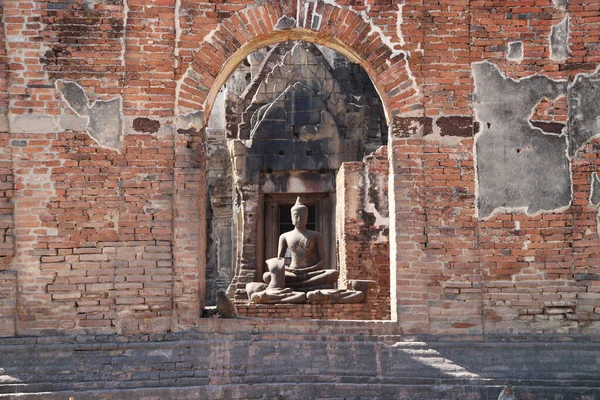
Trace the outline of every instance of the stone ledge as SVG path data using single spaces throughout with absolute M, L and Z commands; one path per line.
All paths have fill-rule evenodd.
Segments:
M 412 399 L 465 399 L 479 400 L 496 398 L 503 385 L 512 383 L 519 398 L 546 399 L 558 394 L 570 399 L 591 399 L 600 391 L 600 366 L 596 361 L 600 356 L 597 337 L 541 336 L 523 336 L 520 343 L 499 341 L 503 337 L 491 337 L 482 342 L 459 340 L 439 341 L 439 337 L 413 337 L 407 336 L 323 334 L 314 333 L 280 334 L 254 332 L 249 335 L 230 329 L 246 319 L 227 320 L 227 334 L 215 329 L 207 333 L 192 332 L 131 338 L 116 336 L 95 336 L 23 338 L 0 339 L 0 363 L 3 369 L 0 382 L 0 398 L 49 399 L 80 398 L 99 399 L 144 398 L 183 399 L 193 398 L 220 399 L 276 398 L 280 394 L 289 399 L 302 399 L 351 397 L 381 399 L 397 398 Z M 571 339 L 582 342 L 562 342 Z
M 336 320 L 370 320 L 370 308 L 368 303 L 361 303 L 359 304 L 248 304 L 236 305 L 239 315 L 245 317 L 268 318 L 281 318 L 286 319 L 290 318 L 301 319 L 323 319 L 321 318 Z

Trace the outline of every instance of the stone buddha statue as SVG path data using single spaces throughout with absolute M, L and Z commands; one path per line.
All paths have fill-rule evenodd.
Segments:
M 307 229 L 308 208 L 300 202 L 299 196 L 296 203 L 291 209 L 292 222 L 295 228 L 291 231 L 283 233 L 279 238 L 278 247 L 278 257 L 283 258 L 289 248 L 291 256 L 291 263 L 285 270 L 285 280 L 286 286 L 295 290 L 305 292 L 317 289 L 326 289 L 333 288 L 339 275 L 338 271 L 333 269 L 326 269 L 326 254 L 324 238 L 321 233 Z
M 250 301 L 254 303 L 303 303 L 307 302 L 316 303 L 357 303 L 363 301 L 366 291 L 338 289 L 333 289 L 339 274 L 337 270 L 326 268 L 326 254 L 324 238 L 320 233 L 306 228 L 308 216 L 308 208 L 300 202 L 299 196 L 291 211 L 292 222 L 295 228 L 291 231 L 283 233 L 279 238 L 278 247 L 278 256 L 265 261 L 268 271 L 263 274 L 263 283 L 253 282 L 246 285 L 246 290 Z M 288 249 L 291 255 L 291 260 L 289 267 L 285 265 L 285 256 Z

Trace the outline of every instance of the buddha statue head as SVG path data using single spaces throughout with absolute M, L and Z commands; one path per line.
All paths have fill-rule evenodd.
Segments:
M 308 216 L 308 209 L 305 205 L 301 203 L 299 195 L 295 204 L 291 209 L 291 216 L 292 222 L 295 227 L 299 229 L 305 229 L 307 224 Z

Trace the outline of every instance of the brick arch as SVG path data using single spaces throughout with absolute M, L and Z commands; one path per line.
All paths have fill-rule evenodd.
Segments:
M 303 40 L 326 46 L 342 54 L 352 61 L 360 64 L 370 77 L 381 98 L 389 125 L 393 116 L 403 114 L 414 114 L 414 106 L 419 103 L 419 93 L 409 67 L 406 52 L 398 50 L 399 44 L 394 45 L 388 37 L 368 23 L 360 13 L 349 8 L 325 3 L 321 0 L 310 4 L 313 9 L 294 23 L 294 27 L 287 29 L 278 29 L 278 24 L 301 15 L 296 12 L 296 7 L 302 8 L 302 4 L 278 0 L 247 8 L 220 23 L 200 44 L 180 82 L 177 98 L 177 113 L 180 115 L 204 110 L 204 125 L 208 120 L 212 105 L 221 87 L 243 59 L 257 49 L 288 40 Z M 313 11 L 319 17 L 316 29 L 311 29 Z
M 176 115 L 183 117 L 176 144 L 175 197 L 175 242 L 174 246 L 175 278 L 178 286 L 174 301 L 175 306 L 174 327 L 178 329 L 198 323 L 197 317 L 199 309 L 203 309 L 205 285 L 204 275 L 206 263 L 204 245 L 206 188 L 203 145 L 204 133 L 202 129 L 209 119 L 212 105 L 220 89 L 237 66 L 252 52 L 263 47 L 290 40 L 304 40 L 329 47 L 361 65 L 371 79 L 381 98 L 390 129 L 396 117 L 420 115 L 422 111 L 420 93 L 409 67 L 408 53 L 400 50 L 400 43 L 395 43 L 378 28 L 366 21 L 360 11 L 319 0 L 315 2 L 274 0 L 255 6 L 251 6 L 222 21 L 199 45 L 191 57 L 180 60 L 183 73 L 177 84 Z M 296 22 L 297 8 L 303 9 L 305 3 L 312 7 L 321 18 L 314 30 L 303 21 L 312 21 L 311 13 Z M 389 288 L 392 308 L 392 320 L 397 320 L 396 285 L 392 283 Z M 396 263 L 395 237 L 390 234 L 391 260 L 390 270 L 394 271 Z M 294 26 L 289 29 L 277 29 L 284 21 Z M 390 215 L 400 212 L 391 206 Z M 392 190 L 390 204 L 394 204 L 394 194 Z M 392 271 L 391 282 L 395 282 L 395 272 Z M 390 232 L 396 231 L 391 225 Z

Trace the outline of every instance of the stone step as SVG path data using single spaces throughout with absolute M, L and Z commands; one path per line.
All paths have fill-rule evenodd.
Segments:
M 216 399 L 244 400 L 263 399 L 284 399 L 288 400 L 327 399 L 335 400 L 346 399 L 369 399 L 382 400 L 387 399 L 410 400 L 453 400 L 476 399 L 495 400 L 502 389 L 499 385 L 482 386 L 474 385 L 450 385 L 446 384 L 428 385 L 340 384 L 289 384 L 255 385 L 247 385 L 160 387 L 151 387 L 131 389 L 120 389 L 38 392 L 14 395 L 10 394 L 0 394 L 0 398 L 34 400 L 64 400 L 70 398 L 93 400 L 152 399 L 175 399 L 179 400 Z M 592 389 L 576 387 L 569 387 L 559 392 L 554 388 L 534 387 L 536 388 L 520 387 L 516 389 L 517 396 L 531 400 L 545 400 L 558 398 L 576 400 L 598 400 L 598 389 Z
M 546 393 L 566 393 L 565 398 L 600 399 L 600 378 L 600 346 L 589 340 L 570 342 L 529 340 L 525 342 L 497 341 L 466 341 L 419 340 L 398 336 L 345 335 L 341 334 L 237 333 L 196 332 L 153 337 L 131 338 L 117 336 L 20 338 L 0 339 L 0 396 L 28 395 L 23 398 L 41 398 L 42 393 L 76 394 L 81 399 L 83 392 L 104 398 L 116 398 L 132 390 L 143 392 L 152 389 L 165 393 L 166 398 L 180 398 L 202 390 L 221 394 L 227 392 L 234 398 L 246 398 L 236 391 L 249 389 L 251 394 L 259 393 L 261 388 L 275 392 L 277 387 L 290 393 L 291 398 L 302 398 L 295 387 L 304 387 L 310 394 L 313 386 L 321 388 L 315 393 L 324 398 L 340 398 L 345 391 L 337 387 L 353 387 L 368 398 L 379 398 L 392 390 L 421 398 L 419 393 L 433 396 L 444 387 L 454 396 L 467 393 L 470 399 L 496 399 L 499 386 L 510 383 L 534 400 Z M 496 397 L 484 397 L 494 392 Z

